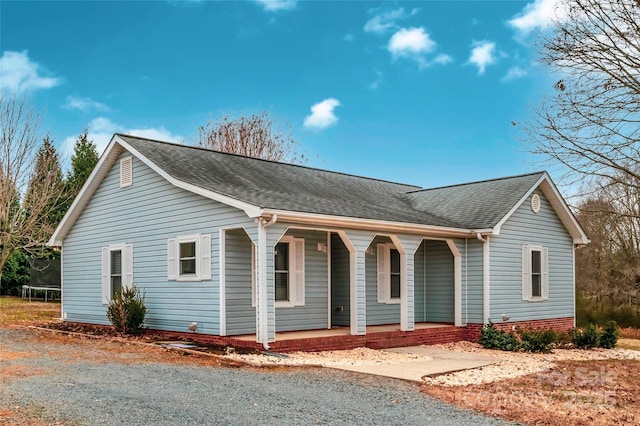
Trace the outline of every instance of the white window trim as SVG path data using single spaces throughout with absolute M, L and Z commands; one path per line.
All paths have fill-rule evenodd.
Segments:
M 522 245 L 522 300 L 530 302 L 539 302 L 549 300 L 549 273 L 548 248 L 540 245 Z M 538 250 L 541 254 L 541 296 L 532 296 L 532 282 L 531 253 Z
M 391 249 L 397 250 L 393 243 L 381 243 L 377 245 L 377 299 L 378 303 L 391 304 L 397 304 L 401 303 L 401 298 L 391 298 L 391 268 L 390 253 Z
M 305 306 L 305 244 L 303 238 L 297 238 L 290 236 L 284 236 L 277 243 L 289 243 L 289 301 L 275 301 L 275 308 L 287 308 Z M 274 255 L 274 269 L 273 274 L 275 286 L 275 252 Z M 302 250 L 299 250 L 301 246 Z
M 121 251 L 121 259 L 122 265 L 121 278 L 122 288 L 127 288 L 133 285 L 133 244 L 119 243 L 103 247 L 101 258 L 102 278 L 101 282 L 102 304 L 107 305 L 111 300 L 112 295 L 111 276 L 111 252 L 116 251 Z
M 169 239 L 167 245 L 167 258 L 168 280 L 183 282 L 197 282 L 211 279 L 211 234 L 191 234 Z M 180 245 L 186 243 L 195 243 L 195 252 L 196 270 L 195 274 L 180 274 Z

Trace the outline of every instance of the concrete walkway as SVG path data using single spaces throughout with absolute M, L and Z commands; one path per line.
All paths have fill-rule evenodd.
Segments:
M 380 365 L 358 366 L 349 366 L 331 367 L 344 370 L 388 377 L 417 382 L 422 382 L 424 376 L 433 376 L 490 365 L 500 362 L 500 359 L 472 353 L 460 352 L 426 346 L 412 346 L 399 348 L 384 349 L 384 351 L 427 356 L 433 359 L 426 361 L 410 361 Z

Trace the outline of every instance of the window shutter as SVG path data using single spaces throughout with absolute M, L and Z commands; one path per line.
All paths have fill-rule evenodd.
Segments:
M 544 247 L 542 250 L 542 279 L 541 277 L 542 283 L 542 291 L 541 295 L 543 300 L 548 300 L 549 296 L 549 284 L 548 261 L 548 248 Z
M 211 234 L 204 234 L 200 236 L 200 271 L 199 276 L 201 280 L 211 280 Z
M 177 239 L 173 238 L 168 240 L 167 247 L 167 260 L 168 280 L 177 280 L 177 270 L 178 266 L 177 255 Z
M 530 253 L 529 246 L 523 244 L 522 249 L 522 300 L 530 300 L 531 296 L 531 287 L 530 264 Z
M 110 251 L 109 247 L 103 247 L 102 250 L 101 266 L 102 274 L 101 286 L 102 288 L 102 304 L 108 304 L 110 300 Z
M 290 276 L 294 281 L 289 283 L 293 292 L 293 297 L 292 301 L 294 306 L 305 306 L 305 254 L 304 239 L 300 238 L 293 238 L 293 248 Z
M 378 303 L 385 303 L 388 301 L 389 275 L 388 267 L 389 253 L 388 247 L 384 244 L 377 244 L 377 298 Z
M 123 279 L 122 284 L 124 288 L 130 288 L 133 284 L 133 244 L 126 244 L 123 255 Z

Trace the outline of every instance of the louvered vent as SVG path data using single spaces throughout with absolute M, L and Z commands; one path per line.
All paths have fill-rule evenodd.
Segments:
M 122 188 L 127 187 L 132 185 L 132 157 L 127 157 L 120 160 L 120 187 Z
M 538 213 L 540 209 L 541 201 L 540 203 L 540 198 L 538 194 L 534 194 L 531 198 L 531 208 L 534 213 Z

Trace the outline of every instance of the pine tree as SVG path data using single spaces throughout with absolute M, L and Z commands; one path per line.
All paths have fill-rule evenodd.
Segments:
M 69 187 L 72 191 L 71 196 L 72 200 L 77 195 L 98 162 L 99 158 L 95 142 L 88 140 L 88 134 L 86 128 L 81 135 L 79 135 L 74 147 L 74 152 L 71 159 L 71 171 L 68 177 L 68 181 Z

